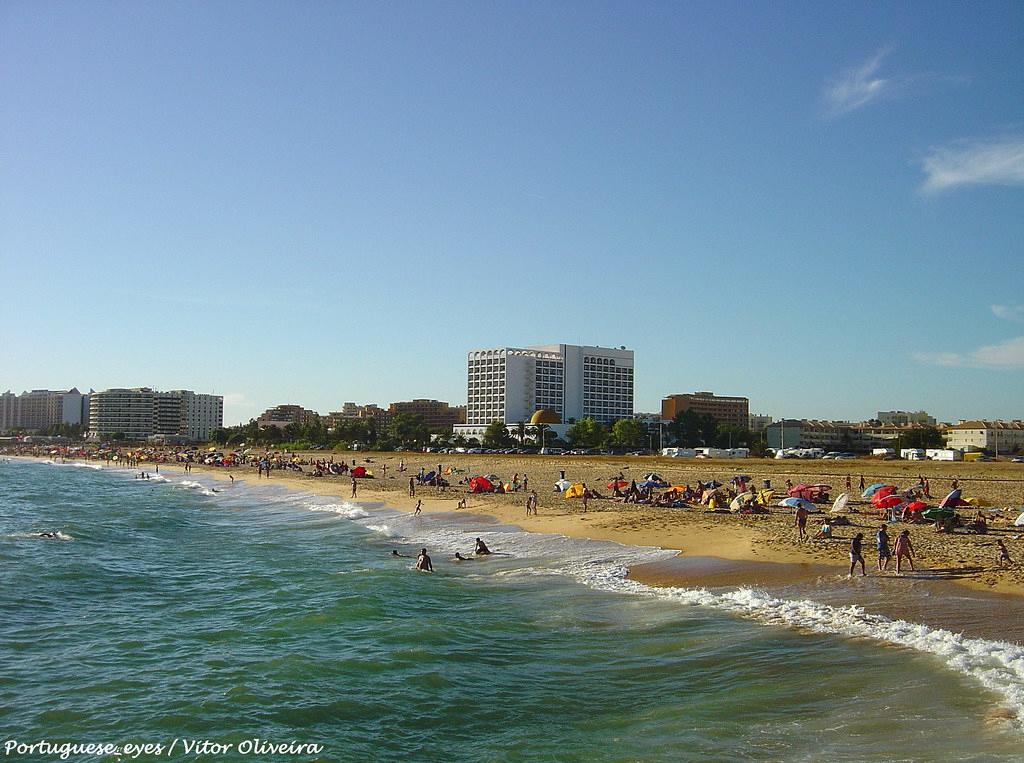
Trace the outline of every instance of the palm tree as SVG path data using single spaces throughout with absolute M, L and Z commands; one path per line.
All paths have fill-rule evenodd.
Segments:
M 536 423 L 533 427 L 536 436 L 540 442 L 541 451 L 543 451 L 545 446 L 545 433 L 550 429 L 550 425 L 543 423 Z
M 527 433 L 527 426 L 524 420 L 520 420 L 515 425 L 515 430 L 516 436 L 520 443 L 520 447 L 524 446 Z

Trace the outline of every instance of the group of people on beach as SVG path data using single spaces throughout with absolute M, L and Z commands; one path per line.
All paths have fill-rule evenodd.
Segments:
M 915 570 L 913 562 L 914 552 L 909 530 L 904 529 L 897 537 L 891 550 L 887 524 L 882 524 L 876 534 L 876 548 L 878 556 L 877 568 L 880 573 L 886 571 L 893 555 L 896 555 L 896 574 L 901 574 L 904 561 L 908 564 L 911 571 Z M 861 566 L 862 576 L 866 576 L 865 562 L 862 551 L 864 533 L 857 533 L 851 541 L 850 550 L 850 576 L 853 576 L 857 564 Z

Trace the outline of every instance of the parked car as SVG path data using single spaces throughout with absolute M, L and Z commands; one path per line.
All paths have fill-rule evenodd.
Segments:
M 1018 456 L 1011 459 L 1011 463 L 1024 463 L 1024 456 Z

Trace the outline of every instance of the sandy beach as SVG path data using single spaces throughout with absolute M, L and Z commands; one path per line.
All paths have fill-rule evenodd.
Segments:
M 335 458 L 366 467 L 375 477 L 359 480 L 356 501 L 382 501 L 397 509 L 412 511 L 418 499 L 426 512 L 462 511 L 485 515 L 530 531 L 677 549 L 686 557 L 711 557 L 743 564 L 719 566 L 702 574 L 661 566 L 654 569 L 634 568 L 630 574 L 643 582 L 660 585 L 734 585 L 807 580 L 823 572 L 847 572 L 849 541 L 857 531 L 865 534 L 864 550 L 869 574 L 876 574 L 873 535 L 883 520 L 856 488 L 862 474 L 866 482 L 888 482 L 905 488 L 923 476 L 929 480 L 933 506 L 948 490 L 953 479 L 958 480 L 966 497 L 983 499 L 990 531 L 982 536 L 959 529 L 953 534 L 938 534 L 931 524 L 907 525 L 916 551 L 916 576 L 1022 597 L 1024 593 L 1024 529 L 1011 524 L 1023 510 L 1024 465 L 1008 463 L 971 463 L 781 460 L 701 461 L 643 457 L 612 457 L 312 452 L 292 455 L 301 460 Z M 592 498 L 585 514 L 581 502 L 552 491 L 563 469 L 571 482 L 584 482 L 607 495 L 606 483 L 621 472 L 628 481 L 654 471 L 673 484 L 715 479 L 725 483 L 738 473 L 752 476 L 755 486 L 768 479 L 783 498 L 785 481 L 831 484 L 833 497 L 844 491 L 846 476 L 852 477 L 851 525 L 836 527 L 834 539 L 798 541 L 792 510 L 774 506 L 769 514 L 753 515 L 714 512 L 700 506 L 675 510 Z M 471 494 L 459 480 L 481 474 L 497 474 L 505 481 L 526 474 L 540 501 L 537 516 L 525 516 L 525 494 Z M 346 476 L 316 477 L 290 470 L 275 470 L 267 482 L 351 500 L 351 480 Z M 458 470 L 447 490 L 416 486 L 416 497 L 409 497 L 409 477 L 435 468 Z M 262 480 L 252 467 L 195 467 L 214 476 Z M 1002 568 L 997 565 L 996 539 L 1004 540 L 1014 564 Z M 821 523 L 819 515 L 811 515 L 807 528 L 812 535 Z M 893 536 L 905 526 L 896 524 L 889 533 Z M 455 509 L 460 499 L 466 499 L 465 509 Z M 972 517 L 975 510 L 964 508 L 960 512 Z M 892 563 L 884 575 L 895 576 Z

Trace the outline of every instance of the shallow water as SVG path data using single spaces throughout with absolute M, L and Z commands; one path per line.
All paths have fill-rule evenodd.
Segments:
M 807 586 L 791 590 L 653 589 L 623 577 L 628 564 L 665 559 L 666 551 L 524 533 L 474 516 L 402 514 L 380 505 L 360 505 L 238 482 L 232 487 L 200 475 L 165 474 L 166 482 L 135 480 L 132 472 L 18 462 L 0 464 L 0 719 L 4 739 L 167 743 L 188 738 L 235 744 L 249 738 L 323 744 L 322 754 L 298 759 L 638 760 L 721 759 L 784 760 L 1019 760 L 1024 735 L 1019 720 L 1000 720 L 1024 708 L 1024 649 L 1006 642 L 961 636 L 933 626 L 895 621 Z M 391 557 L 392 548 L 411 555 L 426 544 L 438 570 L 432 575 L 412 571 L 412 559 Z M 479 534 L 498 554 L 457 565 L 447 560 L 455 550 L 469 555 Z M 31 533 L 59 529 L 70 540 L 43 540 Z M 235 749 L 217 759 L 243 759 Z

